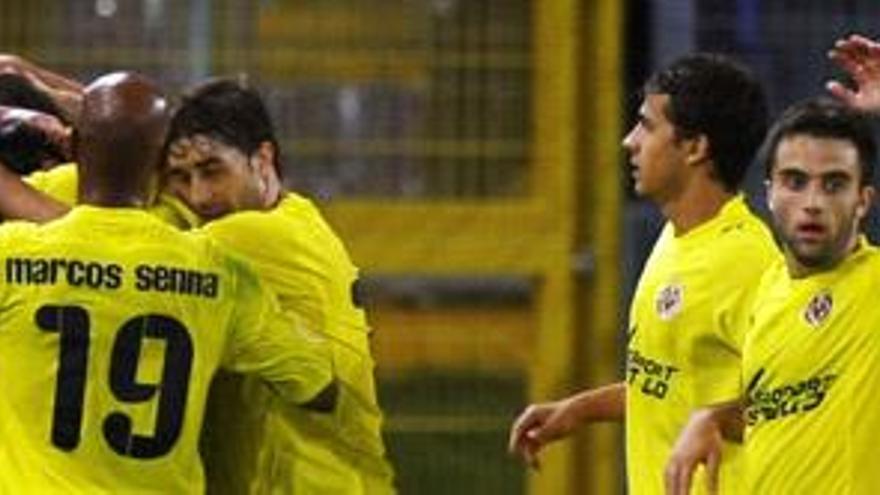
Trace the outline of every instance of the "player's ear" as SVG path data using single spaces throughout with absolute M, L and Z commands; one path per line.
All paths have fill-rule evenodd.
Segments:
M 770 179 L 766 179 L 764 182 L 765 191 L 767 206 L 769 211 L 772 212 L 774 211 L 774 203 L 775 203 L 772 191 L 772 184 Z
M 273 144 L 268 141 L 263 141 L 251 156 L 251 166 L 255 168 L 255 172 L 266 182 L 268 182 L 269 176 L 275 173 L 274 165 L 275 159 L 275 149 Z
M 711 149 L 708 137 L 704 134 L 700 133 L 693 137 L 688 139 L 688 154 L 686 159 L 689 164 L 696 164 L 705 162 L 711 158 Z
M 874 187 L 870 185 L 860 186 L 859 195 L 859 200 L 856 209 L 856 218 L 860 221 L 866 217 L 875 199 L 876 191 Z

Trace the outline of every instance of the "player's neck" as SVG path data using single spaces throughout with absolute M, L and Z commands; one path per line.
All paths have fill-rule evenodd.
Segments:
M 143 192 L 143 188 L 130 189 L 118 187 L 104 187 L 98 184 L 90 187 L 88 183 L 81 183 L 78 192 L 78 203 L 101 207 L 116 208 L 146 208 L 149 203 L 149 196 Z
M 676 236 L 681 236 L 707 222 L 716 216 L 724 205 L 735 195 L 725 190 L 718 182 L 710 179 L 705 179 L 693 182 L 683 189 L 680 194 L 664 203 L 659 205 L 664 215 L 673 225 Z

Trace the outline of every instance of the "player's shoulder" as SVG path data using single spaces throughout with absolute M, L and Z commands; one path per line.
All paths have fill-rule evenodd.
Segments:
M 202 260 L 214 269 L 222 272 L 235 279 L 249 279 L 256 277 L 249 261 L 241 255 L 224 245 L 203 229 L 196 229 L 189 231 L 176 231 L 177 235 L 187 243 L 187 247 L 196 259 Z
M 253 236 L 268 235 L 276 236 L 281 233 L 292 235 L 305 235 L 317 228 L 325 228 L 326 224 L 318 209 L 307 199 L 294 193 L 287 193 L 275 207 L 263 210 L 250 210 L 236 212 L 210 222 L 202 226 L 202 230 L 213 236 L 223 239 L 243 235 Z
M 862 237 L 859 241 L 858 249 L 841 265 L 841 270 L 844 274 L 847 272 L 856 272 L 862 274 L 868 274 L 868 279 L 872 281 L 880 281 L 880 247 L 870 243 Z M 863 277 L 855 277 L 854 280 L 858 279 Z
M 41 182 L 48 181 L 52 182 L 59 181 L 67 181 L 76 182 L 78 178 L 78 174 L 76 164 L 72 162 L 56 166 L 50 169 L 36 171 L 28 175 L 24 180 L 31 182 Z
M 731 214 L 727 215 L 718 230 L 718 234 L 712 241 L 713 247 L 719 254 L 737 257 L 752 258 L 758 257 L 768 262 L 776 258 L 778 250 L 771 232 L 767 224 L 750 209 L 745 203 L 741 202 Z
M 0 239 L 6 240 L 9 239 L 20 239 L 30 237 L 38 236 L 38 232 L 41 227 L 40 225 L 32 222 L 19 220 L 12 221 L 7 221 L 0 223 Z
M 36 189 L 51 196 L 57 200 L 69 205 L 75 204 L 78 185 L 78 171 L 75 163 L 66 163 L 47 170 L 36 171 L 24 178 L 26 182 Z

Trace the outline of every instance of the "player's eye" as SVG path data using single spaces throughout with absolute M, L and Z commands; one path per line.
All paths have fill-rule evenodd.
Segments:
M 166 180 L 169 184 L 178 185 L 187 185 L 190 179 L 189 174 L 184 173 L 176 170 L 173 170 L 168 172 L 166 176 Z
M 826 193 L 833 194 L 843 191 L 847 186 L 849 182 L 848 178 L 840 176 L 831 176 L 833 177 L 828 177 L 823 180 L 823 189 Z
M 809 181 L 809 177 L 805 174 L 793 171 L 784 171 L 779 175 L 779 180 L 783 187 L 790 190 L 797 191 L 803 190 L 807 185 Z

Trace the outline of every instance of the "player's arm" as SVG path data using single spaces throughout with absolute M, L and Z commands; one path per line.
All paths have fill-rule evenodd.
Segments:
M 319 334 L 308 329 L 297 315 L 290 312 L 282 313 L 272 292 L 264 286 L 255 274 L 242 263 L 237 290 L 229 295 L 236 301 L 236 312 L 223 366 L 233 372 L 254 374 L 264 379 L 281 398 L 291 404 L 327 412 L 334 410 L 338 393 L 333 369 L 332 354 L 329 342 Z
M 21 177 L 10 168 L 12 164 L 3 162 L 5 154 L 0 153 L 0 216 L 4 219 L 20 219 L 38 222 L 45 222 L 61 216 L 69 210 L 68 206 L 24 182 Z M 54 117 L 38 112 L 0 106 L 0 126 L 5 130 L 6 126 L 15 123 L 25 126 L 36 135 L 43 135 L 48 142 L 58 140 L 57 147 L 66 151 L 70 131 Z
M 828 57 L 847 73 L 855 84 L 855 88 L 849 88 L 839 81 L 833 80 L 828 82 L 826 86 L 829 92 L 849 105 L 865 111 L 876 112 L 880 111 L 880 43 L 859 35 L 855 34 L 848 37 L 837 40 L 833 48 L 828 52 Z
M 47 222 L 64 215 L 70 207 L 35 189 L 30 185 L 24 182 L 21 177 L 7 168 L 4 164 L 0 163 L 0 204 L 0 216 L 4 219 L 16 219 L 27 220 L 40 223 Z
M 321 336 L 304 329 L 287 317 L 279 314 L 264 323 L 260 331 L 246 331 L 249 335 L 238 339 L 236 355 L 230 368 L 234 372 L 255 374 L 265 380 L 280 397 L 290 404 L 317 411 L 330 412 L 335 409 L 338 392 L 338 385 L 334 377 L 329 343 Z
M 79 82 L 47 69 L 19 56 L 11 54 L 0 54 L 0 72 L 10 72 L 26 76 L 36 88 L 46 93 L 62 110 L 70 122 L 75 122 L 79 114 L 82 101 L 83 85 Z
M 540 465 L 538 455 L 542 448 L 547 444 L 570 435 L 580 425 L 586 423 L 612 421 L 621 421 L 625 415 L 625 401 L 626 391 L 625 384 L 621 382 L 595 389 L 588 390 L 557 401 L 529 405 L 519 416 L 512 425 L 509 437 L 509 453 L 522 457 L 529 466 L 538 469 Z
M 722 446 L 725 441 L 742 442 L 744 426 L 741 402 L 737 401 L 699 409 L 694 412 L 677 440 L 669 459 L 665 473 L 666 495 L 690 495 L 692 475 L 700 464 L 705 464 L 708 493 L 717 494 L 719 466 L 721 462 Z

